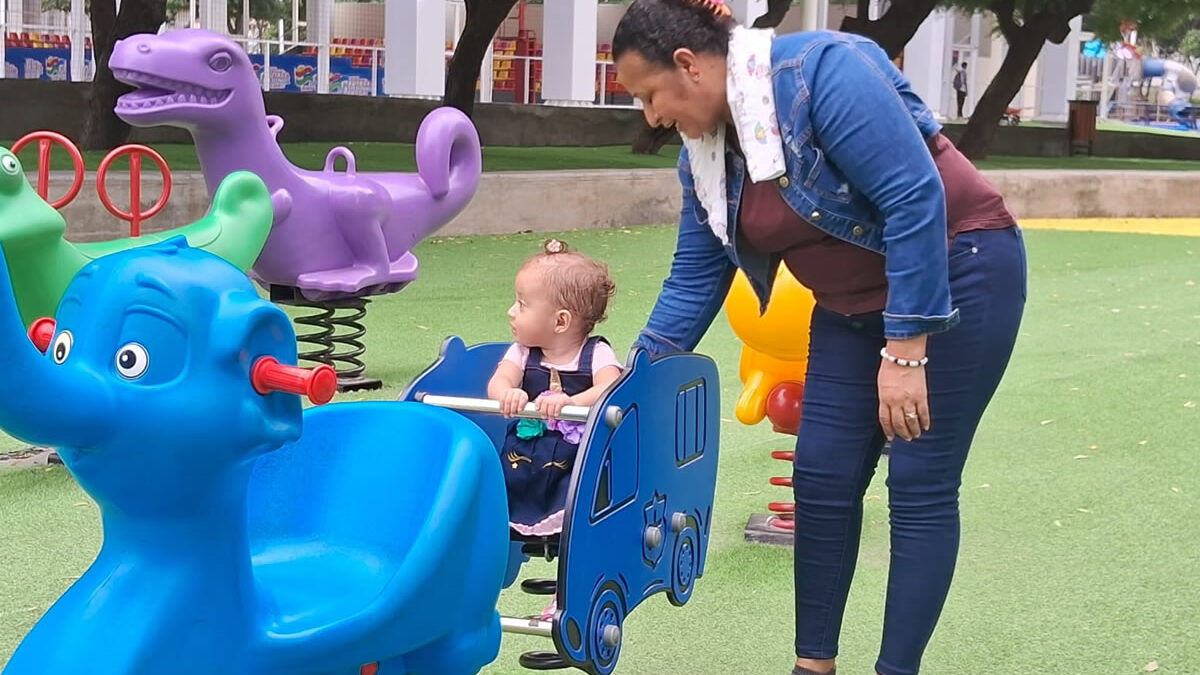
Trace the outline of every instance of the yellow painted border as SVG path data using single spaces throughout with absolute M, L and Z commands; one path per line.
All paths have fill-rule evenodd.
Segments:
M 1165 235 L 1200 237 L 1200 218 L 1111 218 L 1107 219 L 1032 219 L 1019 221 L 1022 228 L 1073 231 Z

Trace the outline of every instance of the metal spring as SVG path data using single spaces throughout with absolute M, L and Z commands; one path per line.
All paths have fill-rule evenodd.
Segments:
M 315 314 L 299 315 L 294 318 L 294 323 L 300 326 L 305 326 L 317 329 L 302 334 L 297 332 L 297 338 L 298 344 L 315 345 L 319 348 L 298 352 L 299 360 L 306 360 L 315 364 L 333 365 L 330 355 L 334 352 L 334 347 L 331 338 L 334 332 L 332 321 L 334 310 L 327 306 L 306 304 L 301 306 L 307 309 L 319 310 Z
M 794 522 L 795 502 L 770 502 L 767 509 L 776 515 L 767 520 L 770 526 L 777 529 L 790 532 L 794 531 Z M 789 464 L 794 461 L 795 451 L 773 451 L 771 454 L 772 458 L 789 462 Z M 770 485 L 791 488 L 793 483 L 792 477 L 771 477 Z
M 335 351 L 331 345 L 330 359 L 335 362 L 334 366 L 340 376 L 348 379 L 361 377 L 365 370 L 365 364 L 360 356 L 365 353 L 365 346 L 361 340 L 366 334 L 365 326 L 360 322 L 366 315 L 367 298 L 355 298 L 338 302 L 331 310 L 329 320 L 331 337 L 329 341 L 343 347 L 342 351 Z M 340 316 L 335 313 L 339 310 L 344 312 Z M 338 368 L 337 363 L 343 364 L 344 368 Z M 348 329 L 340 332 L 335 328 Z
M 338 374 L 339 380 L 351 380 L 361 377 L 365 371 L 365 362 L 360 358 L 366 351 L 362 339 L 367 332 L 362 322 L 366 314 L 367 298 L 355 298 L 319 303 L 304 302 L 294 304 L 314 312 L 294 317 L 294 324 L 314 329 L 303 333 L 297 332 L 298 344 L 314 345 L 315 348 L 298 352 L 299 359 L 332 366 Z

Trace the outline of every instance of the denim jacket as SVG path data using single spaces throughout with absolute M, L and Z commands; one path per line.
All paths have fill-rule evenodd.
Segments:
M 873 40 L 828 30 L 779 35 L 772 44 L 772 79 L 787 171 L 777 182 L 786 201 L 811 224 L 840 239 L 886 255 L 888 297 L 883 316 L 886 337 L 901 339 L 950 329 L 959 319 L 951 304 L 948 278 L 946 204 L 943 183 L 925 141 L 942 129 L 883 50 Z M 781 257 L 758 253 L 737 236 L 739 207 L 745 171 L 744 160 L 734 151 L 726 150 L 730 245 L 725 246 L 709 229 L 707 214 L 695 194 L 686 148 L 681 152 L 678 169 L 683 195 L 676 250 L 669 274 L 645 327 L 634 344 L 654 354 L 695 349 L 722 306 L 737 268 L 747 275 L 764 312 Z

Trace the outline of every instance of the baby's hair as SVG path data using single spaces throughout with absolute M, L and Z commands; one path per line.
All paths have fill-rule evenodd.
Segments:
M 698 54 L 713 54 L 724 56 L 728 54 L 729 35 L 736 24 L 729 7 L 721 0 L 636 0 L 629 7 L 616 28 L 612 42 L 613 59 L 619 59 L 625 52 L 636 51 L 650 63 L 667 67 L 674 67 L 674 54 L 677 49 L 686 48 Z
M 544 286 L 550 301 L 555 307 L 569 310 L 585 334 L 590 334 L 595 325 L 605 320 L 608 302 L 615 293 L 616 287 L 610 276 L 606 265 L 570 248 L 565 242 L 557 239 L 547 239 L 543 245 L 543 251 L 528 259 L 522 269 L 535 265 L 542 269 Z

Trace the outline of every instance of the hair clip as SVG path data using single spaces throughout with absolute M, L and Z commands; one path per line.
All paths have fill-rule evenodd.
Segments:
M 732 17 L 732 11 L 730 7 L 726 5 L 724 0 L 687 0 L 690 2 L 709 8 L 716 16 L 728 17 Z
M 546 254 L 557 254 L 566 252 L 568 248 L 567 244 L 559 239 L 552 238 L 546 240 L 544 243 L 544 250 Z

